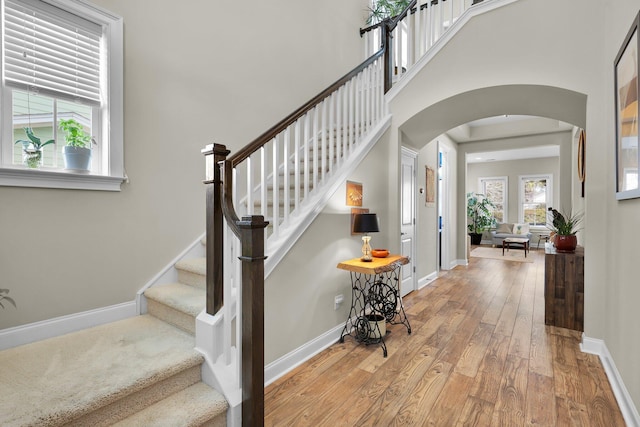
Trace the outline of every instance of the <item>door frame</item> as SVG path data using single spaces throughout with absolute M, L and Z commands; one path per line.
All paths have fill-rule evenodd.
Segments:
M 438 182 L 443 184 L 438 186 L 437 197 L 438 208 L 437 222 L 440 212 L 442 215 L 444 226 L 441 234 L 439 231 L 439 223 L 436 224 L 440 241 L 437 248 L 438 254 L 438 271 L 451 269 L 450 247 L 451 241 L 450 241 L 452 222 L 450 204 L 450 172 L 449 157 L 450 147 L 439 141 L 437 141 Z M 440 158 L 442 152 L 442 163 Z
M 413 229 L 413 233 L 411 241 L 411 248 L 412 258 L 410 262 L 411 270 L 411 288 L 407 290 L 406 287 L 401 287 L 401 292 L 403 296 L 412 291 L 417 290 L 417 274 L 415 260 L 416 262 L 416 255 L 417 245 L 416 241 L 417 237 L 418 222 L 417 213 L 417 196 L 416 192 L 417 184 L 417 168 L 418 152 L 410 148 L 403 146 L 401 146 L 400 190 L 402 193 L 402 168 L 403 158 L 406 156 L 412 159 L 413 161 L 412 192 L 412 207 Z M 402 248 L 402 211 L 400 211 L 400 228 L 401 232 L 399 236 L 399 247 Z M 402 204 L 399 209 L 402 210 Z M 402 277 L 400 279 L 402 283 Z

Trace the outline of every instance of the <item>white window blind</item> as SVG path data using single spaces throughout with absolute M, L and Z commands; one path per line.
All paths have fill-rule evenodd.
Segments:
M 5 6 L 3 44 L 5 65 L 3 70 L 6 84 L 22 89 L 36 90 L 40 93 L 95 105 L 99 105 L 101 100 L 100 87 L 100 47 L 102 32 L 101 26 L 43 2 L 34 0 L 5 0 Z

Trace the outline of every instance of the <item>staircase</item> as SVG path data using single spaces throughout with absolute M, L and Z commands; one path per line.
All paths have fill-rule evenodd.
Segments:
M 145 292 L 149 314 L 143 315 L 10 349 L 0 352 L 0 426 L 109 426 L 226 426 L 228 404 L 221 394 L 201 381 L 204 356 L 195 349 L 195 316 L 204 308 L 204 259 L 184 260 L 177 265 L 179 282 L 150 288 Z
M 179 282 L 151 287 L 144 292 L 147 314 L 0 352 L 0 426 L 44 425 L 193 426 L 235 426 L 241 421 L 238 410 L 244 397 L 240 379 L 249 377 L 240 368 L 241 352 L 238 343 L 245 342 L 240 325 L 242 319 L 240 243 L 232 226 L 225 224 L 220 235 L 224 237 L 224 252 L 215 259 L 224 270 L 223 278 L 212 285 L 206 280 L 207 260 L 203 258 L 182 260 L 175 265 Z M 224 192 L 240 215 L 262 215 L 270 224 L 264 231 L 268 258 L 264 265 L 264 276 L 268 276 L 391 124 L 384 93 L 407 73 L 470 6 L 470 0 L 416 0 L 400 15 L 392 20 L 360 31 L 373 56 L 240 151 L 223 160 Z M 224 294 L 224 303 L 218 312 L 204 308 L 207 294 Z M 213 185 L 214 156 L 207 152 L 207 178 Z M 260 377 L 252 389 L 262 390 Z M 381 44 L 389 48 L 378 50 Z

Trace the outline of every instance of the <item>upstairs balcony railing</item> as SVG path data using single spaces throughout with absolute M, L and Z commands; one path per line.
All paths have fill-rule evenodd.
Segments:
M 263 426 L 264 410 L 264 278 L 265 245 L 272 254 L 289 236 L 287 230 L 293 228 L 308 211 L 336 170 L 357 150 L 360 143 L 388 113 L 384 95 L 403 74 L 425 54 L 467 8 L 480 1 L 474 0 L 413 0 L 404 11 L 397 16 L 361 30 L 369 58 L 232 156 L 224 145 L 213 144 L 202 151 L 206 157 L 207 304 L 206 312 L 218 319 L 219 334 L 212 360 L 234 371 L 236 386 L 242 390 L 242 425 Z

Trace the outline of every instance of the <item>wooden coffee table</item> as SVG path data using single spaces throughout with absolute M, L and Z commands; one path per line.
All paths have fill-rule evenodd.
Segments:
M 511 248 L 522 248 L 524 251 L 526 257 L 529 250 L 529 239 L 525 238 L 507 238 L 503 240 L 502 246 L 503 252 L 504 257 L 505 247 L 508 251 Z

